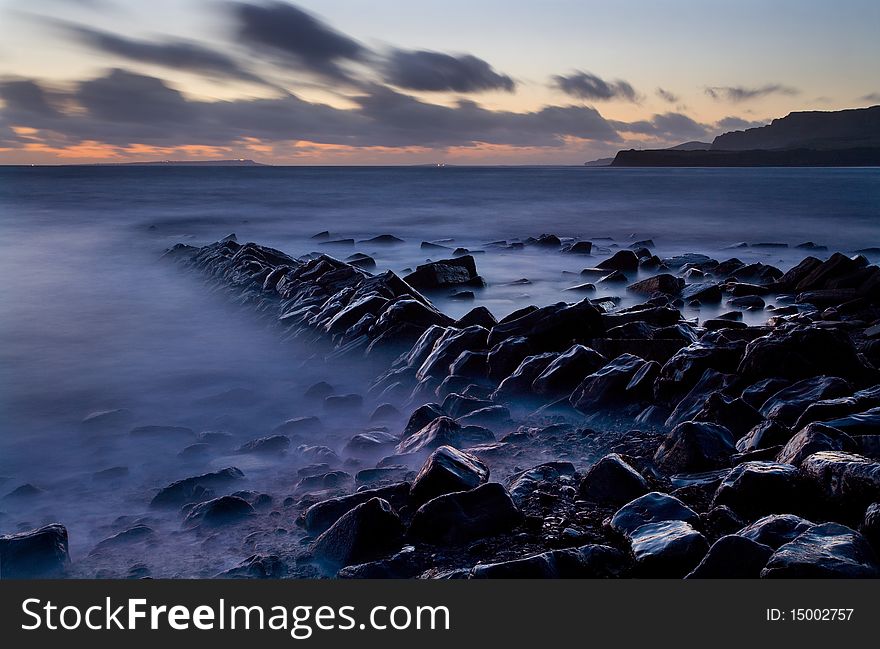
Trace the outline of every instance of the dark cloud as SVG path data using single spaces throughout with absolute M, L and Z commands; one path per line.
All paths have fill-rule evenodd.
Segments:
M 865 95 L 859 98 L 860 101 L 869 102 L 880 102 L 880 92 L 873 92 Z
M 638 95 L 633 87 L 627 82 L 622 80 L 606 81 L 595 75 L 581 71 L 577 71 L 569 75 L 557 75 L 553 77 L 553 85 L 570 96 L 588 100 L 604 100 L 621 99 L 634 102 L 638 101 Z
M 263 79 L 243 68 L 230 56 L 194 42 L 177 39 L 169 39 L 161 41 L 150 41 L 127 38 L 107 32 L 77 25 L 57 23 L 67 32 L 93 49 L 129 60 L 171 68 L 223 79 L 233 79 L 269 85 Z
M 192 116 L 193 112 L 192 104 L 178 91 L 169 87 L 161 80 L 153 77 L 137 74 L 121 69 L 114 69 L 106 76 L 79 83 L 75 97 L 78 103 L 93 117 L 111 122 L 126 122 L 150 124 L 163 124 L 183 122 Z
M 54 118 L 60 116 L 55 107 L 51 105 L 48 93 L 35 81 L 28 79 L 9 79 L 0 81 L 0 98 L 5 103 L 4 113 L 11 115 L 19 115 L 23 117 L 32 116 L 42 118 Z
M 742 130 L 760 127 L 767 125 L 767 121 L 752 121 L 733 116 L 729 116 L 720 120 L 716 125 L 722 131 Z
M 260 4 L 236 2 L 230 5 L 236 20 L 236 35 L 239 42 L 255 50 L 281 57 L 287 62 L 319 75 L 341 81 L 353 82 L 349 73 L 342 67 L 344 63 L 352 61 L 364 61 L 370 52 L 354 39 L 335 30 L 310 14 L 292 5 L 281 2 L 267 2 Z
M 656 94 L 662 99 L 670 103 L 674 103 L 679 101 L 679 97 L 673 93 L 659 86 L 656 90 Z
M 705 88 L 706 94 L 712 98 L 718 100 L 726 100 L 732 102 L 737 103 L 775 94 L 787 95 L 791 96 L 800 93 L 797 89 L 776 83 L 777 84 L 769 84 L 759 87 L 751 88 L 740 86 L 717 86 Z
M 670 112 L 661 114 L 655 114 L 651 119 L 632 122 L 611 122 L 618 131 L 648 136 L 665 141 L 683 141 L 703 138 L 709 136 L 713 129 L 708 125 L 700 123 L 681 113 Z
M 406 89 L 424 91 L 450 91 L 468 93 L 493 90 L 514 91 L 515 83 L 512 78 L 494 70 L 489 63 L 473 55 L 453 55 L 430 51 L 394 50 L 389 56 L 384 66 L 385 80 L 392 85 Z

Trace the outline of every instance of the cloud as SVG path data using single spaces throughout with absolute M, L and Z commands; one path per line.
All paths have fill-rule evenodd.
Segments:
M 671 92 L 661 87 L 658 87 L 655 92 L 662 99 L 670 103 L 675 103 L 679 101 L 679 97 Z
M 880 92 L 871 92 L 859 98 L 859 101 L 870 102 L 880 102 Z
M 726 100 L 734 103 L 738 103 L 771 95 L 778 94 L 792 96 L 798 94 L 798 89 L 776 83 L 753 88 L 738 86 L 717 86 L 705 88 L 705 93 L 712 98 L 716 100 Z
M 621 99 L 633 102 L 638 101 L 638 96 L 634 88 L 627 82 L 622 80 L 606 81 L 595 75 L 581 71 L 576 71 L 569 75 L 554 75 L 553 80 L 553 85 L 570 96 L 588 100 L 604 100 Z
M 742 130 L 766 126 L 769 120 L 761 121 L 751 121 L 733 116 L 728 116 L 717 122 L 716 126 L 723 131 Z
M 494 70 L 489 63 L 473 55 L 453 55 L 425 50 L 413 51 L 396 49 L 392 51 L 384 65 L 384 75 L 387 82 L 400 88 L 421 91 L 451 91 L 465 93 L 499 90 L 514 92 L 515 84 L 512 78 Z
M 241 67 L 234 59 L 227 55 L 197 43 L 180 39 L 168 39 L 161 41 L 150 41 L 128 38 L 104 31 L 58 21 L 57 24 L 67 32 L 94 50 L 133 61 L 187 71 L 222 79 L 232 79 L 268 85 L 262 78 Z
M 669 112 L 661 114 L 654 114 L 651 119 L 632 122 L 611 122 L 618 131 L 648 136 L 663 141 L 672 141 L 677 142 L 698 139 L 706 137 L 712 132 L 712 127 L 698 122 L 686 115 L 674 112 Z
M 7 79 L 0 81 L 0 97 L 5 105 L 3 113 L 9 115 L 19 115 L 23 118 L 30 116 L 40 118 L 55 118 L 60 115 L 50 101 L 49 96 L 42 86 L 30 79 Z
M 292 5 L 281 2 L 273 1 L 260 4 L 235 2 L 230 5 L 235 19 L 237 40 L 253 50 L 281 57 L 287 63 L 291 63 L 304 70 L 338 81 L 351 82 L 355 81 L 343 66 L 347 62 L 359 62 L 369 58 L 369 50 L 352 38 L 339 32 L 308 13 Z

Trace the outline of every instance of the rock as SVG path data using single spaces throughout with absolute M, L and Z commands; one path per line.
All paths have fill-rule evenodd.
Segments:
M 159 507 L 178 506 L 199 499 L 210 490 L 220 487 L 225 487 L 236 481 L 244 478 L 244 474 L 237 467 L 228 467 L 221 470 L 187 478 L 174 482 L 159 491 L 150 503 L 150 507 Z
M 667 494 L 656 492 L 650 492 L 626 504 L 615 513 L 610 522 L 611 528 L 621 534 L 628 537 L 639 528 L 648 524 L 666 521 L 681 521 L 691 524 L 695 524 L 700 520 L 697 514 L 678 499 Z
M 533 382 L 541 375 L 558 356 L 556 353 L 549 352 L 526 357 L 514 371 L 500 383 L 498 387 L 491 395 L 491 400 L 503 402 L 515 400 L 530 395 Z
M 450 366 L 459 356 L 463 351 L 482 351 L 486 349 L 486 343 L 489 332 L 482 327 L 473 326 L 462 330 L 450 328 L 438 339 L 431 351 L 416 373 L 416 380 L 422 380 L 428 377 L 435 377 L 441 379 L 448 375 Z
M 577 241 L 566 247 L 563 251 L 565 253 L 574 254 L 591 255 L 593 245 L 591 241 Z
M 644 577 L 654 577 L 677 578 L 683 577 L 693 570 L 705 556 L 709 548 L 705 538 L 688 523 L 678 520 L 669 520 L 643 525 L 631 533 L 630 537 L 638 575 Z
M 529 312 L 513 320 L 503 320 L 491 330 L 487 345 L 492 347 L 503 340 L 513 337 L 526 337 L 534 351 L 559 351 L 567 349 L 574 343 L 586 343 L 604 330 L 601 314 L 588 298 L 574 304 L 558 303 Z
M 393 422 L 398 421 L 401 417 L 400 411 L 393 405 L 389 403 L 383 403 L 376 407 L 370 417 L 370 423 L 387 422 Z
M 386 555 L 400 548 L 402 544 L 404 529 L 399 517 L 388 501 L 380 498 L 372 498 L 358 505 L 346 513 L 316 539 L 312 546 L 313 555 L 329 566 L 336 568 L 373 560 Z
M 866 370 L 850 340 L 843 334 L 832 330 L 813 327 L 799 327 L 789 330 L 774 329 L 770 334 L 758 338 L 749 343 L 737 371 L 744 381 L 754 381 L 771 376 L 797 381 L 821 375 L 839 377 L 846 380 L 857 380 L 865 375 Z
M 405 243 L 403 242 L 405 241 L 391 234 L 381 234 L 365 240 L 359 241 L 360 244 L 375 245 L 392 245 Z
M 826 424 L 851 435 L 860 437 L 875 434 L 880 430 L 880 408 L 873 408 L 864 412 L 850 415 L 842 418 L 827 420 Z
M 412 538 L 435 544 L 445 543 L 456 544 L 508 532 L 522 521 L 522 515 L 503 486 L 497 483 L 487 483 L 472 490 L 446 494 L 430 500 L 419 508 L 414 515 L 408 532 Z
M 866 510 L 860 530 L 865 537 L 869 540 L 876 550 L 880 547 L 880 503 L 872 503 Z
M 877 578 L 880 574 L 880 566 L 877 556 L 866 539 L 859 533 L 845 526 L 835 523 L 826 523 L 811 528 L 774 552 L 761 574 L 762 578 Z
M 818 487 L 823 496 L 836 506 L 839 510 L 862 512 L 871 503 L 880 500 L 880 462 L 874 461 L 862 456 L 840 451 L 819 451 L 802 460 L 800 467 L 807 478 Z
M 371 485 L 395 483 L 410 480 L 414 477 L 415 473 L 404 465 L 391 465 L 387 466 L 364 469 L 356 473 L 355 478 L 355 482 L 359 485 Z
M 683 396 L 670 414 L 666 421 L 666 426 L 671 428 L 685 421 L 695 420 L 707 403 L 711 395 L 726 389 L 734 380 L 733 376 L 726 374 L 722 374 L 712 369 L 707 369 L 688 393 Z
M 306 510 L 302 517 L 302 522 L 306 530 L 312 535 L 321 533 L 326 530 L 341 517 L 355 507 L 373 498 L 385 499 L 394 507 L 398 509 L 408 504 L 410 488 L 409 483 L 403 482 L 375 489 L 361 490 L 349 495 L 325 500 L 313 505 Z
M 729 466 L 731 457 L 735 451 L 734 441 L 730 431 L 719 425 L 702 422 L 683 422 L 675 427 L 664 440 L 654 455 L 654 461 L 657 466 L 668 473 L 674 473 L 690 471 L 704 471 Z
M 770 547 L 774 550 L 796 538 L 805 531 L 811 529 L 815 524 L 808 520 L 792 514 L 778 514 L 763 517 L 740 530 L 737 535 Z
M 626 387 L 647 361 L 631 354 L 622 354 L 596 371 L 584 378 L 580 385 L 571 393 L 570 404 L 581 412 L 589 413 L 595 409 L 623 401 Z
M 435 449 L 445 445 L 456 447 L 462 446 L 463 441 L 462 426 L 454 420 L 446 416 L 442 416 L 437 418 L 416 433 L 400 442 L 396 449 L 397 454 L 406 454 Z
M 778 462 L 783 462 L 797 466 L 801 465 L 802 461 L 814 453 L 821 451 L 855 451 L 856 445 L 852 438 L 835 428 L 818 423 L 812 423 L 805 427 L 787 441 L 777 457 Z
M 125 409 L 112 409 L 93 412 L 88 415 L 82 420 L 81 424 L 84 429 L 92 431 L 105 431 L 114 429 L 118 429 L 131 423 L 134 418 L 134 414 L 129 410 Z
M 489 310 L 483 306 L 478 306 L 471 310 L 454 323 L 454 327 L 460 329 L 464 329 L 471 326 L 480 326 L 489 330 L 497 324 L 497 320 Z
M 793 426 L 804 412 L 808 406 L 820 400 L 839 397 L 851 393 L 852 389 L 848 382 L 837 377 L 817 376 L 807 379 L 801 380 L 788 387 L 781 390 L 768 399 L 760 408 L 761 415 L 768 419 L 774 419 L 788 426 Z
M 449 367 L 450 375 L 465 377 L 477 381 L 483 381 L 488 378 L 488 351 L 463 351 Z
M 4 501 L 18 501 L 31 499 L 46 493 L 45 490 L 28 483 L 19 486 L 7 494 L 3 498 Z
M 510 410 L 503 405 L 491 405 L 472 412 L 459 418 L 458 423 L 466 427 L 478 426 L 476 427 L 498 428 L 508 426 L 512 423 Z
M 202 524 L 214 526 L 236 523 L 256 514 L 252 505 L 242 498 L 237 496 L 227 495 L 198 504 L 191 509 L 184 522 L 188 527 Z
M 738 341 L 725 342 L 709 340 L 705 338 L 681 348 L 664 364 L 657 382 L 655 392 L 658 399 L 671 405 L 676 403 L 696 385 L 709 369 L 722 374 L 734 374 L 745 349 L 745 343 Z
M 346 444 L 344 451 L 350 455 L 374 455 L 384 453 L 398 444 L 399 440 L 395 436 L 380 430 L 373 430 L 357 434 Z
M 743 295 L 743 296 L 731 298 L 727 302 L 728 306 L 738 309 L 763 309 L 765 305 L 764 299 L 757 295 Z
M 319 417 L 309 416 L 289 419 L 272 430 L 272 435 L 285 435 L 289 436 L 308 435 L 319 433 L 323 431 L 323 425 Z M 330 394 L 323 397 L 318 397 L 319 392 L 317 390 L 313 395 L 323 401 Z
M 335 463 L 339 461 L 339 458 L 335 452 L 328 447 L 320 445 L 300 445 L 295 449 L 302 459 L 309 462 L 330 463 Z
M 701 282 L 688 285 L 683 288 L 680 294 L 681 298 L 687 303 L 697 300 L 702 304 L 715 304 L 720 302 L 722 298 L 721 286 L 713 282 Z
M 286 452 L 290 446 L 290 439 L 284 435 L 277 434 L 252 440 L 244 444 L 237 449 L 235 453 L 244 454 L 281 454 Z
M 762 449 L 766 449 L 787 444 L 792 439 L 792 430 L 775 420 L 765 420 L 753 428 L 736 442 L 736 448 L 738 452 L 745 453 Z M 787 459 L 778 461 L 796 465 L 797 463 Z
M 604 504 L 615 505 L 621 505 L 649 492 L 650 488 L 642 475 L 626 462 L 616 452 L 603 457 L 589 468 L 585 474 L 580 484 L 580 494 L 583 498 Z
M 756 519 L 765 515 L 792 511 L 802 507 L 803 491 L 799 472 L 794 465 L 773 462 L 750 461 L 736 466 L 723 480 L 716 491 L 713 500 L 713 506 L 725 505 L 749 520 Z
M 562 477 L 575 478 L 575 469 L 572 463 L 561 461 L 554 461 L 539 465 L 518 473 L 511 477 L 508 482 L 511 496 L 516 504 L 521 504 L 543 483 L 552 483 Z
M 826 422 L 832 420 L 845 419 L 849 416 L 880 406 L 880 384 L 867 389 L 856 392 L 851 396 L 827 399 L 821 400 L 808 406 L 796 423 L 795 428 L 800 429 L 812 422 Z M 880 418 L 871 424 L 880 424 Z M 880 415 L 880 410 L 875 414 Z
M 627 287 L 627 291 L 648 295 L 652 295 L 656 293 L 661 293 L 669 295 L 679 295 L 685 286 L 685 280 L 670 274 L 660 274 L 632 284 Z
M 473 455 L 448 446 L 441 446 L 432 453 L 424 464 L 413 482 L 410 493 L 414 502 L 422 503 L 444 494 L 473 489 L 489 480 L 489 468 Z
M 95 554 L 109 548 L 128 545 L 154 539 L 156 534 L 153 529 L 144 524 L 138 524 L 100 541 L 89 554 Z
M 363 397 L 358 394 L 347 394 L 343 395 L 331 395 L 325 398 L 323 402 L 324 410 L 335 415 L 342 414 L 351 414 L 359 412 L 363 406 Z
M 751 579 L 758 578 L 767 561 L 774 551 L 771 547 L 758 543 L 742 536 L 731 534 L 722 537 L 712 545 L 708 552 L 697 567 L 685 577 L 689 579 Z
M 314 491 L 322 491 L 328 489 L 335 489 L 351 483 L 353 477 L 345 471 L 331 471 L 319 474 L 303 477 L 297 484 L 294 491 L 298 493 Z
M 439 404 L 429 403 L 421 406 L 413 411 L 401 435 L 401 440 L 406 440 L 439 417 L 442 417 L 446 415 L 443 408 Z
M 584 377 L 596 371 L 606 364 L 607 359 L 596 351 L 580 344 L 576 344 L 552 360 L 544 370 L 532 383 L 532 390 L 538 394 L 557 397 L 569 394 L 575 389 Z
M 279 556 L 255 554 L 250 556 L 235 567 L 218 574 L 215 578 L 222 579 L 281 579 L 286 577 L 288 573 L 287 567 Z
M 717 424 L 725 427 L 732 433 L 735 439 L 740 438 L 761 422 L 762 418 L 759 412 L 740 398 L 727 397 L 720 390 L 710 393 L 702 408 L 692 417 L 696 421 L 703 421 Z
M 481 286 L 482 282 L 477 273 L 475 260 L 470 254 L 465 256 L 424 264 L 417 267 L 415 271 L 407 275 L 403 279 L 406 283 L 418 290 L 427 290 L 462 285 L 472 285 Z
M 744 401 L 756 409 L 760 408 L 769 398 L 783 389 L 791 385 L 791 381 L 775 377 L 771 377 L 756 382 L 744 390 L 741 395 Z
M 0 579 L 50 579 L 64 576 L 70 561 L 68 550 L 68 533 L 64 526 L 56 523 L 25 532 L 0 536 Z
M 442 410 L 451 417 L 456 419 L 475 411 L 494 405 L 491 401 L 486 400 L 455 393 L 450 393 L 444 400 L 441 406 Z
M 598 268 L 609 270 L 625 271 L 637 271 L 639 263 L 639 258 L 633 251 L 627 250 L 620 250 L 611 257 L 597 264 Z
M 479 564 L 470 571 L 469 579 L 520 579 L 611 578 L 620 576 L 628 566 L 628 561 L 624 554 L 618 550 L 604 545 L 588 545 L 577 548 L 554 550 L 514 560 L 488 564 Z
M 513 337 L 496 344 L 489 352 L 487 358 L 489 369 L 489 378 L 498 383 L 515 371 L 526 358 L 532 355 L 531 346 L 525 337 Z

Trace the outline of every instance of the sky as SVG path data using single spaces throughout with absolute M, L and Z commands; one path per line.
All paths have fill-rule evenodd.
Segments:
M 845 109 L 880 104 L 880 3 L 875 0 L 614 0 L 295 0 L 0 0 L 0 164 L 48 164 L 245 158 L 272 164 L 576 164 L 630 148 L 661 148 L 765 124 L 792 111 Z

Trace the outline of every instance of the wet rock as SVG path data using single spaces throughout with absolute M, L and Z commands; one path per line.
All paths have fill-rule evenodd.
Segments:
M 531 346 L 525 337 L 511 337 L 497 344 L 489 351 L 487 358 L 489 370 L 489 378 L 498 383 L 515 371 L 526 357 L 532 355 Z
M 502 341 L 512 337 L 526 337 L 534 351 L 561 351 L 578 342 L 585 343 L 604 330 L 600 312 L 587 298 L 574 304 L 559 303 L 538 309 L 512 320 L 502 321 L 491 330 L 487 344 L 492 347 Z
M 787 444 L 791 440 L 793 433 L 789 428 L 774 420 L 765 420 L 753 428 L 736 442 L 736 448 L 738 452 L 745 453 L 762 449 L 766 449 Z M 787 459 L 780 459 L 781 463 L 798 464 Z
M 296 448 L 297 453 L 304 461 L 323 463 L 335 463 L 339 461 L 337 454 L 331 448 L 321 445 L 301 445 Z
M 344 567 L 337 572 L 336 577 L 342 579 L 408 579 L 416 576 L 422 568 L 422 563 L 418 560 L 414 546 L 407 545 L 391 556 L 383 559 Z
M 808 406 L 796 423 L 796 428 L 800 429 L 812 422 L 826 422 L 834 420 L 844 419 L 849 416 L 880 406 L 880 384 L 867 389 L 856 392 L 850 396 L 820 400 Z M 872 423 L 880 425 L 880 417 L 878 420 Z
M 609 270 L 615 270 L 624 272 L 629 271 L 637 271 L 639 263 L 639 258 L 632 250 L 620 250 L 611 257 L 597 264 L 597 268 Z
M 382 234 L 359 242 L 360 244 L 377 245 L 395 245 L 404 243 L 404 240 L 390 234 Z
M 859 533 L 845 526 L 835 523 L 827 523 L 813 527 L 774 552 L 761 574 L 762 578 L 875 578 L 880 576 L 880 566 L 877 556 L 866 539 Z
M 376 407 L 370 417 L 370 422 L 376 423 L 379 422 L 393 422 L 398 420 L 402 417 L 400 411 L 393 405 L 389 403 L 383 403 Z
M 812 423 L 802 429 L 787 441 L 777 457 L 778 461 L 800 466 L 804 459 L 815 453 L 822 451 L 856 451 L 856 445 L 852 438 L 835 428 L 818 423 Z
M 533 493 L 543 483 L 552 483 L 562 477 L 573 479 L 575 475 L 575 469 L 572 463 L 563 461 L 554 461 L 539 465 L 518 473 L 511 477 L 508 483 L 511 495 L 515 503 L 520 504 Z
M 757 295 L 744 295 L 746 296 L 735 297 L 728 300 L 727 304 L 731 307 L 739 309 L 763 309 L 765 305 L 764 299 Z
M 370 485 L 396 483 L 411 480 L 416 474 L 404 465 L 391 465 L 387 466 L 364 469 L 356 473 L 355 478 L 356 485 Z
M 266 555 L 256 554 L 250 556 L 235 567 L 220 573 L 214 578 L 225 579 L 281 579 L 286 577 L 288 573 L 287 567 L 281 558 L 276 555 Z
M 864 412 L 850 415 L 842 418 L 827 420 L 826 424 L 853 436 L 861 437 L 876 434 L 880 429 L 880 408 L 873 408 Z
M 484 306 L 479 306 L 474 308 L 455 322 L 453 326 L 459 329 L 464 329 L 471 326 L 480 326 L 489 330 L 497 324 L 497 321 L 493 314 Z
M 489 367 L 488 364 L 488 351 L 463 351 L 449 367 L 450 375 L 459 376 L 483 382 L 488 376 Z
M 880 463 L 859 455 L 838 451 L 819 451 L 802 460 L 800 467 L 805 476 L 819 489 L 823 496 L 841 510 L 862 512 L 871 503 L 880 500 Z
M 719 342 L 703 340 L 686 346 L 677 351 L 663 366 L 655 388 L 656 398 L 670 404 L 676 403 L 694 387 L 710 369 L 721 374 L 734 374 L 745 348 L 745 343 L 739 341 Z
M 107 549 L 134 544 L 154 539 L 155 537 L 155 531 L 150 527 L 144 524 L 138 524 L 102 540 L 93 549 L 90 554 L 98 553 Z
M 304 513 L 302 517 L 302 523 L 307 531 L 313 535 L 322 533 L 341 517 L 355 507 L 373 498 L 378 498 L 388 501 L 394 508 L 399 509 L 407 504 L 409 497 L 410 487 L 409 483 L 402 482 L 391 485 L 374 489 L 365 489 L 349 495 L 325 500 L 310 506 Z
M 707 554 L 696 568 L 685 577 L 689 579 L 710 579 L 714 578 L 729 579 L 749 579 L 758 578 L 774 550 L 770 547 L 741 536 L 730 534 L 722 537 L 712 545 Z
M 386 432 L 374 430 L 358 434 L 352 437 L 346 445 L 344 451 L 351 455 L 374 455 L 387 452 L 391 448 L 397 445 L 399 441 L 397 437 Z
M 441 406 L 442 411 L 452 418 L 456 419 L 475 411 L 494 405 L 491 401 L 486 400 L 455 393 L 450 393 L 444 400 Z
M 730 430 L 735 439 L 739 438 L 761 422 L 762 418 L 758 411 L 741 399 L 725 396 L 720 390 L 710 393 L 703 407 L 692 417 L 696 421 L 704 421 L 718 424 Z
M 580 385 L 572 392 L 570 400 L 571 405 L 582 412 L 589 412 L 597 408 L 620 402 L 624 399 L 626 387 L 641 368 L 645 365 L 647 361 L 631 354 L 623 354 L 606 364 L 600 369 L 584 378 Z
M 820 400 L 839 397 L 851 393 L 852 389 L 848 382 L 837 377 L 818 376 L 799 381 L 773 395 L 760 408 L 761 415 L 768 419 L 774 419 L 788 426 L 793 426 L 804 412 L 808 406 Z
M 437 418 L 420 430 L 402 441 L 396 448 L 396 452 L 401 455 L 433 450 L 444 445 L 456 447 L 462 446 L 468 439 L 468 433 L 462 425 L 448 417 L 442 416 Z M 493 441 L 494 437 L 490 440 L 486 439 L 481 441 Z
M 772 377 L 758 381 L 742 391 L 742 397 L 748 404 L 757 409 L 761 407 L 769 398 L 783 389 L 791 385 L 791 380 L 783 379 L 776 377 Z
M 328 489 L 335 489 L 352 483 L 352 476 L 348 473 L 344 471 L 331 471 L 324 473 L 303 477 L 297 484 L 295 488 L 296 493 L 316 491 L 322 491 Z
M 559 355 L 555 353 L 549 352 L 526 357 L 515 370 L 499 384 L 498 388 L 491 395 L 492 400 L 501 402 L 514 401 L 530 394 L 532 384 Z
M 579 241 L 571 244 L 563 249 L 564 253 L 574 254 L 589 255 L 591 254 L 593 245 L 591 241 Z
M 433 403 L 429 403 L 421 406 L 413 411 L 401 435 L 401 440 L 405 441 L 413 435 L 438 418 L 446 415 L 446 413 L 441 405 Z
M 654 455 L 654 463 L 665 472 L 672 473 L 691 471 L 704 471 L 729 466 L 731 457 L 735 451 L 734 441 L 730 431 L 719 425 L 703 422 L 683 422 L 674 428 L 665 439 Z
M 604 504 L 615 505 L 621 505 L 649 492 L 650 488 L 643 476 L 617 454 L 613 453 L 603 457 L 589 468 L 585 474 L 580 484 L 580 494 L 583 498 Z
M 471 427 L 502 428 L 510 425 L 512 421 L 510 412 L 507 407 L 500 405 L 491 405 L 471 412 L 459 418 L 458 423 L 465 427 Z
M 343 395 L 331 395 L 325 398 L 323 402 L 324 410 L 330 413 L 337 414 L 351 414 L 359 412 L 363 406 L 363 397 L 358 394 L 347 394 Z
M 316 539 L 312 546 L 314 556 L 331 567 L 341 567 L 373 560 L 386 555 L 400 548 L 402 544 L 404 529 L 399 517 L 388 501 L 380 498 L 372 498 L 355 507 L 346 513 Z
M 318 417 L 310 416 L 305 417 L 297 417 L 288 420 L 271 430 L 273 435 L 299 436 L 309 435 L 323 432 L 324 428 L 321 421 Z M 327 397 L 321 397 L 322 401 Z M 318 392 L 314 393 L 317 397 Z
M 70 562 L 68 550 L 68 533 L 64 526 L 56 523 L 25 532 L 0 536 L 0 579 L 42 579 L 63 577 Z
M 257 514 L 252 505 L 242 498 L 237 496 L 227 495 L 198 504 L 191 509 L 184 522 L 186 526 L 206 525 L 215 526 L 237 523 Z
M 703 410 L 711 395 L 726 389 L 734 380 L 734 376 L 719 373 L 712 369 L 707 369 L 697 382 L 683 398 L 677 404 L 666 421 L 666 426 L 671 428 L 683 422 L 696 419 L 698 414 Z
M 588 545 L 578 548 L 554 550 L 519 559 L 496 563 L 477 565 L 470 571 L 469 579 L 519 579 L 612 578 L 620 576 L 627 568 L 629 563 L 625 555 L 618 550 L 604 545 Z
M 244 474 L 237 467 L 228 467 L 221 470 L 176 481 L 159 491 L 150 503 L 150 507 L 161 507 L 178 506 L 198 499 L 213 489 L 227 487 L 235 482 L 244 478 Z
M 473 489 L 489 480 L 489 468 L 472 454 L 447 446 L 441 446 L 434 451 L 425 462 L 412 484 L 411 495 L 415 502 L 423 503 L 443 494 Z
M 866 510 L 860 529 L 862 533 L 876 549 L 880 548 L 880 503 L 872 503 Z
M 489 332 L 483 328 L 475 325 L 462 330 L 448 329 L 438 340 L 416 373 L 417 380 L 422 380 L 428 377 L 433 377 L 441 379 L 448 375 L 450 366 L 463 351 L 482 351 L 486 349 L 486 343 Z
M 522 515 L 503 486 L 497 483 L 486 483 L 472 490 L 452 493 L 440 496 L 429 501 L 420 507 L 413 517 L 409 531 L 412 538 L 435 544 L 446 543 L 458 544 L 503 533 L 509 531 L 521 522 Z
M 776 462 L 750 461 L 736 466 L 722 481 L 715 493 L 713 501 L 715 506 L 725 505 L 749 520 L 773 513 L 789 512 L 803 507 L 804 492 L 799 472 L 795 466 Z
M 685 286 L 685 280 L 670 274 L 660 274 L 632 284 L 627 287 L 627 291 L 648 295 L 652 295 L 656 293 L 661 293 L 669 295 L 679 295 Z
M 252 440 L 244 444 L 237 449 L 235 453 L 244 454 L 282 454 L 286 452 L 290 446 L 291 442 L 287 436 L 277 434 Z
M 678 520 L 669 520 L 660 522 L 646 524 L 633 531 L 630 536 L 632 548 L 636 563 L 636 571 L 639 576 L 677 578 L 683 577 L 693 570 L 706 554 L 709 548 L 705 538 L 688 523 Z
M 812 528 L 815 524 L 808 520 L 792 514 L 778 514 L 763 517 L 740 530 L 737 534 L 760 544 L 767 545 L 775 550 L 781 546 L 793 540 L 805 531 Z
M 482 286 L 482 281 L 477 273 L 475 260 L 470 254 L 465 256 L 424 264 L 417 267 L 415 271 L 407 275 L 403 278 L 406 283 L 418 290 L 427 290 L 462 285 L 471 285 Z
M 606 358 L 594 350 L 579 344 L 574 345 L 565 352 L 556 357 L 532 383 L 532 389 L 535 393 L 550 396 L 561 396 L 569 394 L 574 390 L 584 377 L 601 368 L 607 362 Z
M 648 524 L 666 521 L 681 521 L 691 524 L 696 524 L 699 520 L 697 513 L 673 496 L 658 492 L 650 492 L 626 504 L 615 513 L 610 522 L 611 528 L 621 534 L 628 537 L 639 528 Z

